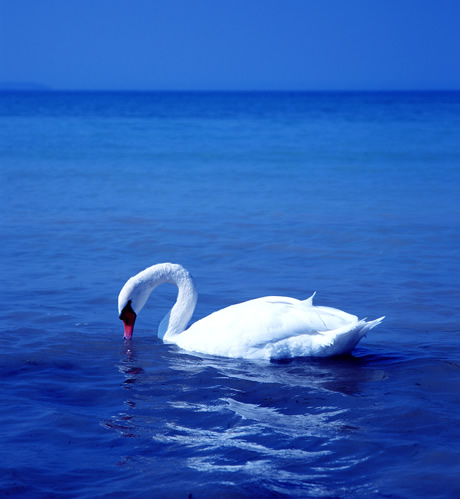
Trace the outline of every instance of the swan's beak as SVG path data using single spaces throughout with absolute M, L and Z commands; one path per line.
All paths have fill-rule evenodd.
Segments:
M 131 306 L 131 300 L 125 307 L 120 315 L 120 319 L 123 320 L 124 326 L 124 338 L 128 340 L 132 339 L 133 330 L 136 318 L 136 314 L 133 310 Z
M 132 323 L 128 323 L 124 321 L 124 337 L 126 340 L 130 340 L 132 337 L 134 325 L 135 317 L 134 315 L 134 319 Z

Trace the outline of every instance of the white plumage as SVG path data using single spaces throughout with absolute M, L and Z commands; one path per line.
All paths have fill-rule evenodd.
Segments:
M 365 334 L 382 321 L 384 317 L 371 321 L 359 320 L 356 316 L 334 308 L 313 305 L 313 296 L 303 301 L 288 297 L 270 296 L 251 300 L 224 308 L 194 323 L 186 330 L 196 305 L 197 295 L 195 284 L 189 272 L 177 264 L 165 263 L 152 266 L 129 279 L 120 292 L 118 301 L 119 313 L 125 324 L 125 338 L 130 339 L 136 316 L 141 310 L 152 291 L 159 285 L 166 282 L 176 284 L 178 288 L 178 295 L 176 303 L 160 324 L 158 335 L 163 341 L 177 344 L 180 348 L 189 351 L 234 358 L 261 359 L 282 359 L 298 357 L 323 357 L 345 354 L 351 352 Z

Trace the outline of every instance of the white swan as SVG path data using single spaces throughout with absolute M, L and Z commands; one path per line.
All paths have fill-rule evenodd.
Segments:
M 194 281 L 188 271 L 178 264 L 162 263 L 150 267 L 130 278 L 123 287 L 118 298 L 119 317 L 124 321 L 124 339 L 131 339 L 135 320 L 153 290 L 162 283 L 173 283 L 179 288 L 176 303 L 160 323 L 158 335 L 164 341 L 176 344 L 184 350 L 233 358 L 262 359 L 281 359 L 310 356 L 321 357 L 339 355 L 351 352 L 365 334 L 382 321 L 384 317 L 368 322 L 359 319 L 355 316 L 334 308 L 312 305 L 313 296 L 303 301 L 288 297 L 270 296 L 251 300 L 224 308 L 196 322 L 186 329 L 194 311 L 197 299 L 197 293 Z

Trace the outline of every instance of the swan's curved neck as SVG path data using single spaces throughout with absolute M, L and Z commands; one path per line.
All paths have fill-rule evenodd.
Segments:
M 178 294 L 177 299 L 173 307 L 165 316 L 160 323 L 157 335 L 165 341 L 173 341 L 175 336 L 183 332 L 186 328 L 193 314 L 198 297 L 195 284 L 193 279 L 189 272 L 179 265 L 171 265 L 171 268 L 167 269 L 164 276 L 165 278 L 164 282 L 168 282 L 174 284 L 178 287 Z
M 122 295 L 126 288 L 126 298 L 130 298 L 135 313 L 138 314 L 143 307 L 149 296 L 156 287 L 164 283 L 168 283 L 175 284 L 178 288 L 178 293 L 176 302 L 170 311 L 166 315 L 161 322 L 158 331 L 158 336 L 165 341 L 170 341 L 174 342 L 174 338 L 185 330 L 193 314 L 197 300 L 197 293 L 194 281 L 188 271 L 178 264 L 165 263 L 151 266 L 130 279 L 125 286 L 120 294 L 119 301 L 123 301 Z

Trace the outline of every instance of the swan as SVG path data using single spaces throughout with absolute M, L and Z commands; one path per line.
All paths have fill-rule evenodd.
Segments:
M 199 320 L 186 329 L 194 311 L 198 296 L 194 280 L 189 272 L 179 264 L 169 263 L 160 263 L 147 268 L 129 279 L 121 289 L 118 299 L 119 318 L 124 322 L 124 339 L 131 340 L 135 321 L 153 290 L 162 283 L 173 283 L 179 288 L 176 303 L 159 324 L 158 335 L 164 342 L 173 343 L 187 351 L 233 358 L 278 360 L 297 357 L 323 357 L 341 355 L 351 352 L 365 334 L 380 323 L 384 317 L 371 321 L 359 320 L 356 316 L 334 308 L 312 305 L 315 294 L 303 301 L 291 297 L 271 296 L 254 299 L 227 307 Z

